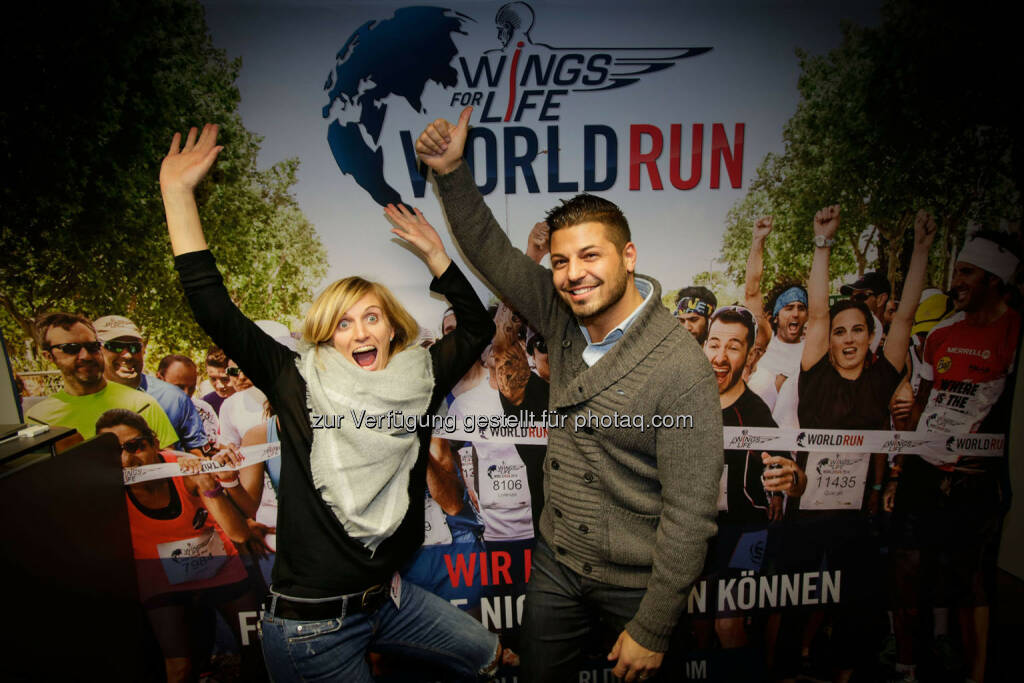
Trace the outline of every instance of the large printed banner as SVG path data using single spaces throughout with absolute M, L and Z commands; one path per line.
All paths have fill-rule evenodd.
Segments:
M 898 674 L 938 679 L 977 655 L 972 619 L 990 604 L 1002 519 L 1009 502 L 1006 446 L 1020 329 L 1020 196 L 1011 161 L 1015 137 L 985 79 L 960 94 L 947 85 L 962 67 L 942 45 L 983 53 L 986 22 L 904 3 L 743 3 L 725 8 L 674 2 L 454 2 L 433 6 L 386 2 L 175 2 L 148 2 L 145 17 L 106 18 L 114 35 L 92 41 L 82 82 L 70 141 L 51 164 L 58 198 L 13 184 L 0 246 L 18 268 L 2 268 L 3 328 L 28 421 L 74 426 L 87 438 L 109 408 L 141 414 L 157 434 L 160 457 L 120 431 L 142 604 L 169 673 L 184 658 L 193 671 L 229 679 L 258 677 L 257 599 L 270 585 L 281 465 L 272 405 L 231 360 L 212 350 L 182 301 L 167 249 L 155 171 L 172 133 L 210 120 L 221 124 L 222 157 L 198 194 L 206 235 L 235 303 L 280 343 L 293 344 L 313 296 L 338 278 L 356 274 L 387 284 L 420 324 L 419 344 L 429 346 L 459 326 L 446 301 L 428 292 L 429 274 L 415 254 L 393 245 L 382 207 L 396 203 L 421 210 L 492 311 L 497 329 L 493 342 L 446 399 L 432 426 L 423 545 L 400 573 L 482 621 L 507 647 L 498 680 L 519 679 L 520 632 L 543 511 L 546 446 L 551 431 L 700 430 L 689 415 L 595 415 L 584 407 L 551 411 L 548 339 L 473 271 L 474 244 L 455 244 L 414 141 L 428 123 L 472 107 L 466 157 L 476 184 L 512 245 L 549 267 L 546 212 L 579 192 L 615 201 L 629 221 L 640 275 L 699 344 L 717 381 L 724 426 L 717 527 L 672 639 L 671 677 L 723 681 L 824 676 L 855 667 L 858 681 Z M 116 341 L 95 352 L 79 339 L 35 338 L 34 320 L 57 309 L 85 315 Z M 595 622 L 573 681 L 612 681 L 608 654 L 618 634 Z M 368 661 L 377 680 L 437 680 L 448 674 L 373 652 Z M 116 391 L 82 395 L 83 379 L 102 371 L 108 383 L 144 389 L 153 400 Z M 45 54 L 72 48 L 26 44 L 34 77 L 55 73 Z M 25 101 L 33 122 L 58 108 L 42 86 Z M 44 144 L 31 136 L 6 142 L 15 163 Z M 370 429 L 408 416 L 353 414 L 344 418 Z M 241 447 L 242 465 L 207 457 L 228 443 Z M 948 659 L 910 652 L 922 644 L 952 644 Z M 209 500 L 223 494 L 233 501 L 226 511 Z M 103 70 L 138 60 L 132 72 Z M 180 529 L 152 531 L 172 517 Z

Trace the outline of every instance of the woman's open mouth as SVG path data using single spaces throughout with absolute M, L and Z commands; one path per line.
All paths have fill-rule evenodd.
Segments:
M 353 351 L 352 355 L 357 365 L 364 368 L 373 366 L 377 357 L 377 349 L 372 346 L 364 346 Z

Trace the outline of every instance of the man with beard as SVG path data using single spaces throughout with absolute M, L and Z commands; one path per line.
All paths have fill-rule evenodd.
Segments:
M 550 429 L 545 471 L 545 506 L 529 584 L 522 633 L 524 680 L 561 681 L 575 678 L 581 658 L 600 621 L 618 636 L 608 656 L 615 676 L 645 680 L 661 668 L 692 584 L 700 573 L 714 524 L 718 483 L 722 469 L 721 415 L 714 402 L 717 393 L 714 377 L 694 338 L 660 305 L 661 286 L 651 278 L 636 275 L 637 248 L 630 240 L 629 225 L 616 205 L 592 195 L 579 195 L 549 213 L 551 272 L 513 247 L 486 205 L 462 157 L 472 108 L 465 108 L 456 126 L 440 118 L 428 126 L 416 143 L 420 158 L 433 169 L 453 234 L 474 266 L 547 342 L 551 372 L 550 403 L 560 424 Z M 643 428 L 607 427 L 613 416 L 643 419 Z M 676 420 L 658 428 L 664 416 L 684 416 L 690 419 Z M 394 219 L 409 211 L 389 206 L 388 215 Z M 667 675 L 673 680 L 682 674 L 675 669 Z M 677 666 L 672 656 L 664 668 Z
M 995 583 L 995 566 L 1003 516 L 1008 508 L 1010 492 L 1006 458 L 971 458 L 952 455 L 945 459 L 912 455 L 897 456 L 886 491 L 886 507 L 894 510 L 895 546 L 893 550 L 895 593 L 901 600 L 896 616 L 897 662 L 909 678 L 914 676 L 913 641 L 917 609 L 929 606 L 958 607 L 968 678 L 980 683 L 984 678 L 990 609 Z M 979 231 L 967 240 L 954 266 L 950 295 L 956 312 L 935 325 L 926 338 L 922 355 L 921 378 L 911 419 L 919 430 L 954 434 L 1004 432 L 1010 421 L 1011 393 L 1021 316 L 1003 302 L 1018 264 L 1005 234 Z M 941 576 L 932 568 L 945 567 Z
M 774 332 L 748 383 L 749 388 L 761 397 L 773 412 L 776 421 L 785 426 L 796 426 L 796 410 L 797 396 L 795 382 L 787 386 L 780 406 L 779 398 L 786 380 L 797 376 L 803 347 L 803 334 L 808 315 L 806 289 L 796 282 L 785 282 L 776 286 L 770 295 L 771 316 L 767 316 L 762 300 L 760 285 L 763 272 L 763 256 L 764 242 L 773 229 L 773 218 L 769 216 L 756 220 L 746 269 L 744 302 L 755 316 L 762 330 Z
M 207 446 L 207 438 L 202 421 L 195 407 L 187 395 L 180 389 L 156 377 L 143 373 L 146 343 L 134 322 L 124 316 L 108 315 L 97 319 L 94 324 L 98 339 L 102 342 L 105 365 L 104 375 L 107 380 L 147 393 L 158 402 L 179 436 L 182 447 L 200 457 L 203 453 L 203 448 Z
M 782 454 L 737 449 L 724 451 L 725 470 L 723 474 L 726 495 L 719 500 L 719 533 L 711 544 L 705 571 L 715 583 L 721 578 L 734 575 L 738 577 L 743 569 L 761 570 L 772 558 L 765 556 L 745 561 L 739 547 L 756 545 L 755 539 L 759 539 L 761 548 L 767 545 L 767 524 L 782 519 L 782 493 L 791 497 L 800 496 L 806 485 L 806 475 L 792 459 Z M 710 362 L 717 382 L 724 427 L 776 427 L 767 405 L 742 381 L 742 374 L 753 345 L 757 328 L 753 313 L 745 308 L 730 305 L 712 313 L 704 352 Z M 744 614 L 716 616 L 715 629 L 723 649 L 742 647 L 748 643 Z
M 156 400 L 146 394 L 105 379 L 102 346 L 92 322 L 85 316 L 60 312 L 42 315 L 35 323 L 37 342 L 43 357 L 54 363 L 61 372 L 65 389 L 34 405 L 26 415 L 27 419 L 41 424 L 58 425 L 76 429 L 80 435 L 66 438 L 57 444 L 58 451 L 95 435 L 95 424 L 100 415 L 110 409 L 121 408 L 133 411 L 143 417 L 156 434 L 161 448 L 170 447 L 178 441 L 178 436 L 166 415 Z
M 675 315 L 677 319 L 694 337 L 699 345 L 703 345 L 707 337 L 708 325 L 709 318 L 717 306 L 717 299 L 711 291 L 701 286 L 691 286 L 682 289 L 677 293 Z

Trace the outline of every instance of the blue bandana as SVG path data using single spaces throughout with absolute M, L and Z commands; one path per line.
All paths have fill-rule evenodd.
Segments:
M 792 286 L 778 296 L 774 305 L 772 316 L 778 315 L 779 311 L 790 303 L 797 302 L 803 303 L 806 307 L 808 304 L 807 292 L 801 287 L 797 286 Z

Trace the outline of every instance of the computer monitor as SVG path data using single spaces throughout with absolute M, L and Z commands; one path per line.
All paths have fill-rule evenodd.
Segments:
M 0 332 L 0 347 L 3 351 L 3 366 L 0 370 L 0 425 L 9 424 L 18 424 L 23 422 L 23 415 L 20 398 L 20 394 L 15 383 L 13 369 L 9 359 L 7 346 L 1 329 Z

